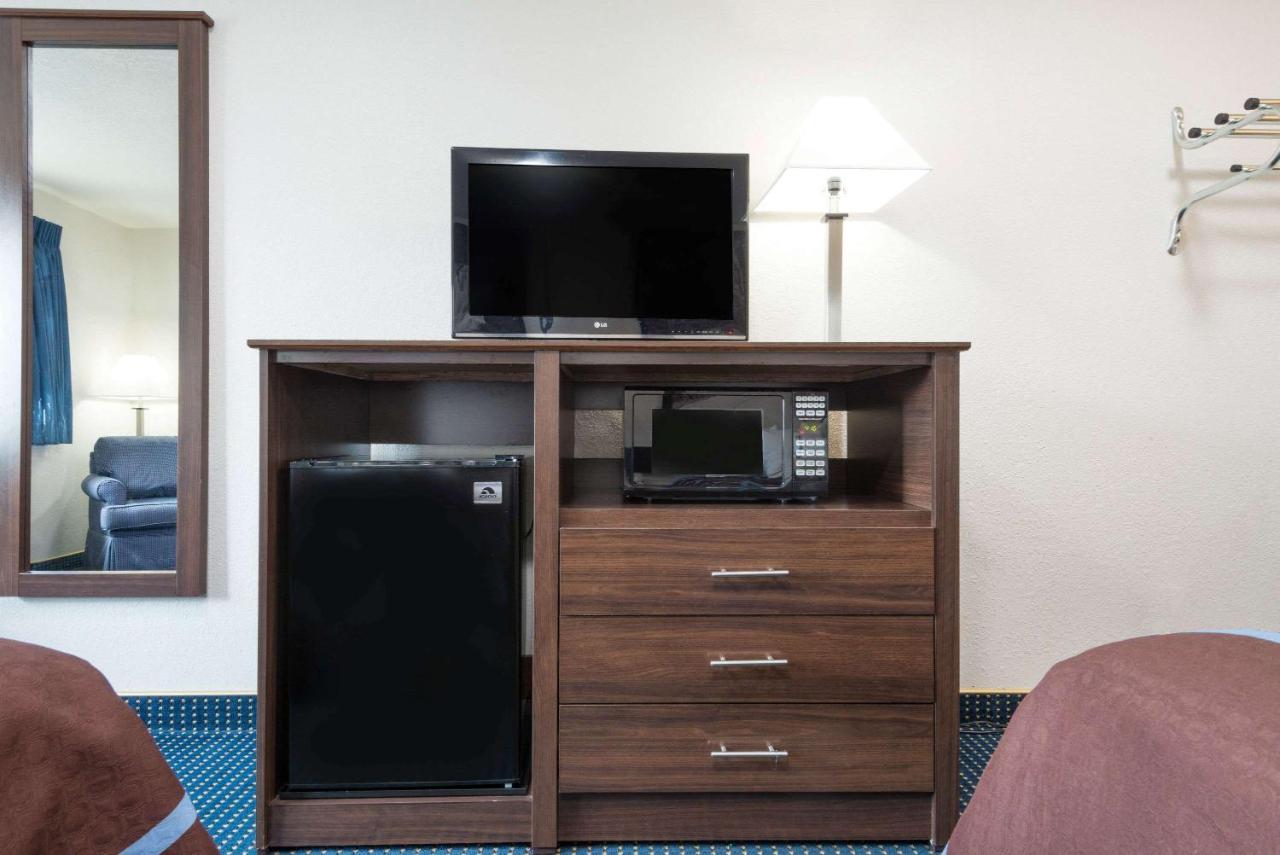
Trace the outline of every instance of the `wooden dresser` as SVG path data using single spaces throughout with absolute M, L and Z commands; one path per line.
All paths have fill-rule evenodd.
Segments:
M 524 842 L 548 851 L 563 842 L 742 840 L 947 840 L 957 814 L 958 676 L 958 357 L 966 344 L 821 344 L 516 341 L 468 342 L 282 342 L 252 342 L 262 350 L 262 595 L 258 846 Z M 528 794 L 289 799 L 279 792 L 280 650 L 277 634 L 284 465 L 296 457 L 365 453 L 378 444 L 485 444 L 530 446 L 534 479 L 530 774 Z M 607 431 L 626 384 L 698 383 L 747 388 L 789 385 L 827 389 L 832 409 L 832 495 L 813 503 L 641 503 L 621 499 L 619 460 L 582 454 L 609 447 Z M 443 400 L 447 383 L 449 412 L 428 413 Z

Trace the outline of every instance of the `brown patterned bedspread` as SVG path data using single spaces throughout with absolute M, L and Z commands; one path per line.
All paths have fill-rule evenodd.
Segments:
M 1027 855 L 1031 853 L 1166 853 L 1218 855 L 1280 852 L 1280 644 L 1257 638 L 1223 634 L 1187 633 L 1139 638 L 1099 647 L 1056 665 L 1018 707 L 952 837 L 948 855 Z
M 75 853 L 81 855 L 100 853 L 217 853 L 212 840 L 195 817 L 184 792 L 140 719 L 115 693 L 105 678 L 85 660 L 35 645 L 0 639 L 0 853 Z

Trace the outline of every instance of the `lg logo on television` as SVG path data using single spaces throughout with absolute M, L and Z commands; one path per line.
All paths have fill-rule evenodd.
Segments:
M 608 323 L 604 321 L 595 321 L 593 325 L 596 329 L 606 328 L 608 327 Z

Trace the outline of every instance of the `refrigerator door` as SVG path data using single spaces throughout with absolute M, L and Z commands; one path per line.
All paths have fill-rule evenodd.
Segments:
M 293 791 L 316 791 L 491 786 L 518 783 L 521 774 L 519 465 L 294 465 L 290 470 L 289 546 L 284 589 L 286 788 Z

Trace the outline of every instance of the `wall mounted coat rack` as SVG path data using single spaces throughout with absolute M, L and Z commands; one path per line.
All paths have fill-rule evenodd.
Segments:
M 1215 118 L 1215 128 L 1194 127 L 1185 129 L 1183 109 L 1175 107 L 1172 113 L 1172 131 L 1175 144 L 1186 150 L 1201 148 L 1226 137 L 1255 139 L 1259 138 L 1280 140 L 1280 99 L 1249 98 L 1244 103 L 1244 113 L 1219 113 Z M 1182 221 L 1191 207 L 1204 200 L 1252 179 L 1259 174 L 1280 171 L 1280 144 L 1268 160 L 1255 164 L 1238 163 L 1231 166 L 1228 177 L 1195 193 L 1177 212 L 1171 225 L 1167 249 L 1170 255 L 1178 255 L 1182 238 Z

